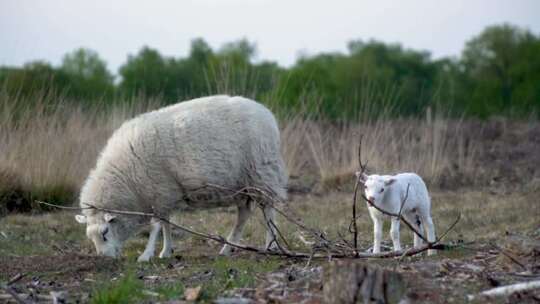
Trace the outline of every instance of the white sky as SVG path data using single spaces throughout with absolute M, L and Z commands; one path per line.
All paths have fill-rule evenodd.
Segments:
M 115 74 L 120 65 L 125 62 L 128 54 L 135 54 L 144 44 L 156 48 L 164 55 L 182 57 L 188 54 L 191 38 L 202 37 L 214 48 L 231 41 L 244 37 L 258 45 L 258 58 L 275 61 L 284 66 L 292 65 L 300 53 L 309 54 L 332 51 L 345 51 L 347 42 L 353 39 L 367 40 L 373 38 L 387 42 L 398 42 L 409 48 L 431 51 L 435 58 L 459 55 L 466 40 L 479 33 L 486 25 L 507 22 L 528 28 L 536 33 L 540 33 L 540 0 L 479 0 L 425 1 L 421 0 L 393 1 L 338 0 L 328 1 L 305 0 L 204 0 L 150 1 L 122 0 L 0 0 L 0 65 L 20 65 L 31 60 L 42 59 L 58 65 L 65 53 L 79 47 L 86 47 L 96 50 L 107 62 L 110 70 Z

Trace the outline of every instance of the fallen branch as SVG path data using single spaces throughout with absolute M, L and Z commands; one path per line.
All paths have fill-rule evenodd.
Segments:
M 8 293 L 4 294 L 0 293 L 0 302 L 3 303 L 8 301 L 14 299 L 14 294 L 17 296 L 18 300 L 15 301 L 18 303 L 36 303 L 32 301 L 30 301 L 31 296 L 39 301 L 44 301 L 53 302 L 54 298 L 53 297 L 49 295 L 39 294 L 32 294 L 32 295 L 25 293 L 18 293 L 14 292 L 14 293 Z
M 5 286 L 2 286 L 8 294 L 6 295 L 1 295 L 7 300 L 11 298 L 12 298 L 18 303 L 23 303 L 25 304 L 30 303 L 34 303 L 30 301 L 25 301 L 26 297 L 23 296 L 23 294 L 19 294 L 13 289 L 11 285 L 12 285 L 23 278 L 25 274 L 18 273 L 13 277 L 9 280 Z
M 486 297 L 505 296 L 510 295 L 516 292 L 526 291 L 535 289 L 540 288 L 540 280 L 535 280 L 537 281 L 532 281 L 519 283 L 495 288 L 484 291 L 476 295 L 469 295 L 467 299 L 471 300 L 475 299 L 479 297 Z
M 222 244 L 227 245 L 246 251 L 269 256 L 280 256 L 290 258 L 318 259 L 339 258 L 389 258 L 405 256 L 412 256 L 430 249 L 443 250 L 456 247 L 455 245 L 441 244 L 429 244 L 413 249 L 379 253 L 362 253 L 358 252 L 354 253 L 332 252 L 325 254 L 320 254 L 301 252 L 291 251 L 284 249 L 278 251 L 274 251 L 252 246 L 233 243 L 227 240 L 223 236 L 199 232 L 181 225 L 176 224 L 161 216 L 155 213 L 150 213 L 131 211 L 118 210 L 99 207 L 87 203 L 87 207 L 79 208 L 62 206 L 40 201 L 35 202 L 62 209 L 74 210 L 90 209 L 117 214 L 148 217 L 157 219 L 183 231 L 198 237 L 215 241 Z
M 7 283 L 8 286 L 12 285 L 22 279 L 25 275 L 20 273 L 17 273 L 15 276 L 10 279 Z
M 25 304 L 33 303 L 33 301 L 30 301 L 24 300 L 29 297 L 28 296 L 23 294 L 19 295 L 13 288 L 8 286 L 8 287 L 5 288 L 6 292 L 18 303 Z

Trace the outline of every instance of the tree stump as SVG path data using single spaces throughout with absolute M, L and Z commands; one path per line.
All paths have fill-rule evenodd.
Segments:
M 400 273 L 387 270 L 375 265 L 370 265 L 364 262 L 349 260 L 337 260 L 330 262 L 324 270 L 323 295 L 325 303 L 398 303 L 403 297 L 406 290 L 406 286 Z

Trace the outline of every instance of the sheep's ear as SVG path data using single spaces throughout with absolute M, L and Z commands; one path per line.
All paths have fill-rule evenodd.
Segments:
M 105 213 L 104 216 L 105 221 L 109 223 L 113 221 L 116 217 L 117 216 L 109 213 Z
M 366 175 L 366 174 L 359 171 L 355 173 L 355 175 L 359 180 L 361 183 L 365 183 L 367 181 L 368 177 L 368 175 Z
M 86 216 L 82 215 L 75 215 L 75 218 L 77 222 L 83 224 L 87 223 L 87 220 Z
M 390 179 L 386 179 L 384 182 L 385 186 L 389 186 L 393 184 L 396 180 L 395 178 L 388 178 Z

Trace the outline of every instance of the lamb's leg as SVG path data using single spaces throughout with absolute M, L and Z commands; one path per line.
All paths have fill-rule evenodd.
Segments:
M 144 251 L 138 258 L 138 262 L 145 262 L 150 260 L 154 255 L 156 244 L 157 239 L 159 235 L 159 233 L 161 229 L 161 225 L 159 221 L 153 219 L 151 223 L 152 228 L 149 237 L 148 242 Z
M 379 218 L 373 218 L 374 230 L 374 241 L 372 253 L 380 253 L 381 244 L 382 238 L 383 233 L 382 232 L 383 224 L 381 219 Z
M 420 220 L 418 219 L 414 221 L 413 220 L 413 224 L 420 234 L 424 235 L 424 231 L 423 226 Z M 413 231 L 414 237 L 414 247 L 419 247 L 423 245 L 423 241 L 422 238 L 415 233 Z
M 277 233 L 274 225 L 276 224 L 275 221 L 275 210 L 270 206 L 268 205 L 264 207 L 263 212 L 267 229 L 266 235 L 265 248 L 268 250 L 272 250 L 277 248 L 278 247 L 276 243 L 277 239 Z
M 400 222 L 399 218 L 395 217 L 392 217 L 391 221 L 391 225 L 390 234 L 393 244 L 394 251 L 398 251 L 401 250 L 400 239 Z
M 424 235 L 424 233 L 422 223 L 419 216 L 415 213 L 409 213 L 404 215 L 405 219 L 421 234 Z M 422 246 L 423 242 L 422 238 L 417 235 L 417 234 L 413 232 L 414 242 L 414 247 L 417 248 L 421 246 Z
M 424 225 L 424 229 L 426 232 L 428 241 L 431 243 L 435 241 L 435 230 L 433 222 L 431 216 L 427 215 L 422 217 L 423 225 Z M 428 250 L 428 255 L 432 255 L 436 254 L 436 250 Z
M 228 236 L 227 240 L 232 243 L 238 243 L 242 236 L 242 232 L 245 225 L 251 213 L 250 202 L 249 198 L 246 203 L 238 205 L 238 211 L 237 220 L 235 225 L 233 229 Z M 228 255 L 232 252 L 232 247 L 228 245 L 224 245 L 220 252 L 220 255 Z
M 165 222 L 162 222 L 163 244 L 162 250 L 161 251 L 159 255 L 160 258 L 166 258 L 171 256 L 173 252 L 172 245 L 172 243 L 171 228 L 169 224 Z

